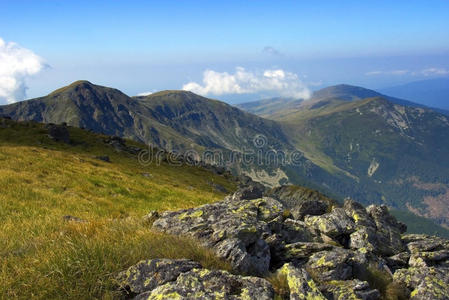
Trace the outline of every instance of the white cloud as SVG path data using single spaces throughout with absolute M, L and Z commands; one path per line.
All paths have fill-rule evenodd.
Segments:
M 144 92 L 137 94 L 137 96 L 147 96 L 152 94 L 154 92 Z
M 282 56 L 282 54 L 278 50 L 273 47 L 269 46 L 267 46 L 263 48 L 262 52 L 270 55 L 277 56 Z
M 449 71 L 444 68 L 437 68 L 433 67 L 433 68 L 422 69 L 420 73 L 425 76 L 440 75 L 445 75 L 449 74 Z
M 233 74 L 226 72 L 218 72 L 211 70 L 204 70 L 202 84 L 191 82 L 183 85 L 182 89 L 191 91 L 202 95 L 245 94 L 249 94 L 265 92 L 273 92 L 279 95 L 289 97 L 304 98 L 306 99 L 310 97 L 311 93 L 307 87 L 299 78 L 296 74 L 279 69 L 275 70 L 267 70 L 258 73 L 247 71 L 241 67 L 237 67 Z
M 382 71 L 376 70 L 378 71 L 373 71 L 367 72 L 364 74 L 368 76 L 381 75 L 404 75 L 410 73 L 408 70 L 396 70 Z
M 407 70 L 395 70 L 379 71 L 379 70 L 367 72 L 364 74 L 368 76 L 381 75 L 405 75 L 420 76 L 418 75 L 425 76 L 435 76 L 448 75 L 449 71 L 444 68 L 430 67 L 432 68 L 421 69 L 423 70 L 412 71 L 414 72 Z
M 39 72 L 45 67 L 44 60 L 30 50 L 22 47 L 13 42 L 6 43 L 3 39 L 0 38 L 0 102 L 13 103 L 19 100 L 23 100 L 26 96 L 26 78 Z

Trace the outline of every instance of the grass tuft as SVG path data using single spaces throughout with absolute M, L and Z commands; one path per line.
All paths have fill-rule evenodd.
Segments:
M 285 274 L 279 273 L 274 273 L 266 277 L 266 278 L 271 284 L 272 285 L 275 292 L 275 297 L 274 299 L 278 300 L 289 299 L 290 295 L 290 291 L 288 283 L 287 277 Z

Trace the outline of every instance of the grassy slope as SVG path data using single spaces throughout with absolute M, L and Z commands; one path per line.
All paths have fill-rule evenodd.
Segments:
M 116 152 L 102 142 L 103 136 L 92 134 L 76 128 L 70 128 L 71 137 L 77 146 L 55 143 L 48 138 L 43 125 L 30 122 L 17 124 L 7 121 L 11 128 L 0 128 L 0 263 L 0 294 L 8 298 L 53 298 L 76 299 L 111 298 L 115 296 L 113 276 L 118 272 L 142 259 L 153 257 L 191 257 L 210 267 L 227 267 L 208 251 L 197 246 L 195 241 L 167 236 L 152 232 L 142 221 L 141 217 L 151 210 L 177 209 L 195 206 L 220 199 L 224 196 L 212 189 L 210 181 L 221 184 L 229 190 L 235 189 L 234 183 L 199 168 L 162 165 L 141 166 L 134 156 Z M 63 222 L 63 215 L 71 215 L 86 219 L 86 223 Z M 100 161 L 93 157 L 97 155 L 110 155 L 111 163 Z M 141 173 L 151 173 L 151 178 L 145 177 Z

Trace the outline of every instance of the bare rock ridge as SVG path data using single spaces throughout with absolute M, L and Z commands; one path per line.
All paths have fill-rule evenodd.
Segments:
M 126 298 L 144 299 L 449 299 L 449 240 L 425 235 L 405 234 L 406 226 L 395 219 L 384 205 L 372 205 L 366 208 L 351 199 L 346 199 L 342 205 L 316 192 L 301 187 L 283 186 L 270 190 L 251 182 L 233 194 L 228 196 L 222 201 L 189 209 L 159 213 L 151 212 L 152 228 L 157 231 L 196 238 L 200 244 L 213 250 L 216 255 L 230 263 L 233 271 L 209 270 L 190 260 L 155 259 L 141 262 L 120 274 L 118 280 Z M 288 292 L 280 296 L 276 287 L 266 279 L 269 274 L 285 280 Z

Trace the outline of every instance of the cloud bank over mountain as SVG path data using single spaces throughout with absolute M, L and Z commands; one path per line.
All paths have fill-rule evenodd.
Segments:
M 299 78 L 297 74 L 285 71 L 281 69 L 264 70 L 263 72 L 251 72 L 242 67 L 237 67 L 233 74 L 226 72 L 219 72 L 212 70 L 204 70 L 202 84 L 195 82 L 190 82 L 183 85 L 182 89 L 190 91 L 202 95 L 244 94 L 272 92 L 282 96 L 308 99 L 311 95 L 311 92 L 306 85 Z
M 37 74 L 46 66 L 43 59 L 30 50 L 22 47 L 13 42 L 6 42 L 0 37 L 0 104 L 7 103 L 13 103 L 17 101 L 25 99 L 27 86 L 26 85 L 26 79 L 30 76 Z
M 449 71 L 444 68 L 440 67 L 429 67 L 431 68 L 426 68 L 418 71 L 402 70 L 393 70 L 381 71 L 379 70 L 367 72 L 365 74 L 366 76 L 383 75 L 402 75 L 423 76 L 427 77 L 432 76 L 441 76 L 448 75 Z

